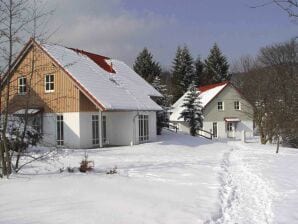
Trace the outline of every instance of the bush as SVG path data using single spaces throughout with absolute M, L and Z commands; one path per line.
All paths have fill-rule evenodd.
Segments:
M 115 168 L 109 170 L 109 171 L 106 172 L 106 174 L 117 174 L 117 166 L 113 167 Z
M 92 171 L 94 167 L 94 162 L 89 160 L 88 161 L 88 156 L 86 152 L 85 151 L 85 155 L 83 160 L 81 161 L 79 170 L 81 171 L 79 172 L 84 172 L 84 173 L 88 171 Z

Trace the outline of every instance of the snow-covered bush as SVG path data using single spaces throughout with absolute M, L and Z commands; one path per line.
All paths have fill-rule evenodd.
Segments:
M 9 149 L 14 152 L 22 152 L 26 151 L 29 146 L 36 146 L 38 142 L 42 139 L 42 134 L 37 131 L 32 127 L 30 125 L 26 125 L 24 121 L 25 120 L 20 117 L 12 116 L 10 116 L 8 120 L 6 135 L 8 142 Z

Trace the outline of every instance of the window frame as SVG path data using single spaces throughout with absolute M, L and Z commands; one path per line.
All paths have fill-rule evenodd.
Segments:
M 107 143 L 107 127 L 106 129 L 107 125 L 106 127 L 107 123 L 107 119 L 106 116 L 102 116 L 102 140 L 103 144 Z
M 56 117 L 56 140 L 57 146 L 64 146 L 64 119 L 63 115 L 59 114 Z
M 32 117 L 32 128 L 34 128 L 38 133 L 42 134 L 43 127 L 42 124 L 42 116 L 39 114 Z
M 18 95 L 25 95 L 27 92 L 27 78 L 25 76 L 21 76 L 19 77 L 18 78 Z
M 45 74 L 44 83 L 45 94 L 46 93 L 51 93 L 55 91 L 55 75 L 53 74 Z M 49 77 L 49 80 L 47 80 L 47 77 Z M 51 80 L 51 77 L 53 77 L 53 80 Z M 47 89 L 47 86 L 49 86 L 49 89 Z M 51 90 L 51 86 L 53 87 Z
M 217 110 L 220 111 L 224 111 L 224 101 L 218 101 L 217 104 Z M 220 102 L 221 104 L 221 108 L 219 108 Z
M 149 140 L 149 115 L 145 115 L 143 114 L 138 116 L 139 124 L 139 143 L 141 143 L 148 142 Z
M 241 103 L 238 99 L 237 101 L 234 101 L 234 109 L 238 111 L 242 110 L 241 109 Z M 236 108 L 236 104 L 238 107 L 239 108 Z
M 228 132 L 232 132 L 233 130 L 233 123 L 231 122 L 227 122 L 227 130 Z
M 99 136 L 99 115 L 92 115 L 92 145 L 97 146 L 98 146 L 100 142 L 99 139 L 100 141 Z

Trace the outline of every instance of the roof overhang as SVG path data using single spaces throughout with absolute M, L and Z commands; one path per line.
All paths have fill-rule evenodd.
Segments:
M 242 121 L 238 118 L 234 117 L 227 117 L 223 119 L 227 122 L 238 122 Z

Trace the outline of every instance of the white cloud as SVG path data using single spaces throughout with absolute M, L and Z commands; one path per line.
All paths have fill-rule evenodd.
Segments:
M 170 18 L 166 18 L 150 13 L 140 16 L 134 13 L 126 11 L 122 6 L 120 0 L 107 1 L 103 0 L 89 1 L 66 0 L 57 4 L 57 8 L 53 23 L 53 27 L 60 27 L 51 40 L 72 47 L 79 48 L 120 59 L 132 64 L 133 60 L 140 49 L 151 44 L 150 39 L 154 39 L 155 35 L 172 21 Z M 50 4 L 55 6 L 55 1 Z

